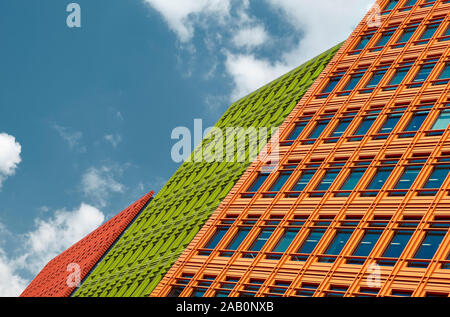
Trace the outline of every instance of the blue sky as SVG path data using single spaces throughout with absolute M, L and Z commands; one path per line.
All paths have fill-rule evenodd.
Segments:
M 345 39 L 367 11 L 374 0 L 254 0 L 250 1 L 216 0 L 78 0 L 81 10 L 81 28 L 68 28 L 66 24 L 66 6 L 73 1 L 51 0 L 34 1 L 22 0 L 2 0 L 0 7 L 0 296 L 16 296 L 46 262 L 150 190 L 158 191 L 179 166 L 171 160 L 170 151 L 175 142 L 170 138 L 172 130 L 179 126 L 193 127 L 194 118 L 202 118 L 204 127 L 213 125 L 231 102 Z

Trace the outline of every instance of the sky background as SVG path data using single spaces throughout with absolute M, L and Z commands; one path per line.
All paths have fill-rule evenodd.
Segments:
M 171 160 L 171 148 L 176 141 L 170 139 L 173 128 L 183 126 L 193 129 L 194 118 L 203 119 L 204 128 L 214 125 L 232 102 L 283 74 L 347 38 L 375 0 L 78 0 L 81 10 L 82 28 L 68 28 L 66 6 L 73 1 L 55 0 L 1 0 L 0 6 L 0 296 L 17 296 L 48 261 L 149 191 L 158 191 L 179 166 Z

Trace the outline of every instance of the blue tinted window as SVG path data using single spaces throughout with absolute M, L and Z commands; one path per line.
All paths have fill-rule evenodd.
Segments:
M 345 191 L 352 191 L 356 186 L 358 184 L 362 177 L 365 173 L 367 169 L 368 168 L 354 168 L 356 169 L 352 169 L 350 173 L 340 189 L 338 190 Z M 341 196 L 344 194 L 336 194 L 336 196 Z
M 416 4 L 418 0 L 409 0 L 405 2 L 404 7 L 407 7 L 412 6 Z
M 280 253 L 284 253 L 288 248 L 298 233 L 301 229 L 302 228 L 293 228 L 289 229 L 286 229 L 283 234 L 283 235 L 280 239 L 277 244 L 272 251 L 273 252 Z
M 408 73 L 410 69 L 410 67 L 400 67 L 402 68 L 398 68 L 396 72 L 392 78 L 391 79 L 389 83 L 390 86 L 396 86 L 401 84 L 405 78 Z
M 296 126 L 287 139 L 289 141 L 295 141 L 303 131 L 307 124 L 307 122 L 303 122 L 296 125 Z
M 361 50 L 365 48 L 370 40 L 371 40 L 373 36 L 373 32 L 372 34 L 365 35 L 361 37 L 360 41 L 358 43 L 355 47 L 354 50 Z
M 373 116 L 368 116 L 370 117 L 363 118 L 363 119 L 354 133 L 355 136 L 361 136 L 366 134 L 372 126 L 375 121 L 377 117 Z
M 383 47 L 387 44 L 394 33 L 393 31 L 389 31 L 382 34 L 382 35 L 378 41 L 375 45 L 375 47 Z
M 236 250 L 240 246 L 242 242 L 246 237 L 250 231 L 250 228 L 240 228 L 233 239 L 226 248 L 228 250 Z
M 359 73 L 351 76 L 351 77 L 345 86 L 342 90 L 343 91 L 350 91 L 354 89 L 357 85 L 363 76 L 365 74 L 361 73 Z
M 386 6 L 384 10 L 385 11 L 390 11 L 395 8 L 399 1 L 400 0 L 390 0 Z
M 375 175 L 366 189 L 369 190 L 380 190 L 384 185 L 386 181 L 389 177 L 394 168 L 395 167 L 382 167 L 377 169 L 376 175 Z M 372 195 L 369 193 L 365 194 L 363 195 Z
M 440 246 L 443 240 L 447 233 L 447 231 L 435 231 L 431 232 L 427 232 L 419 248 L 413 258 L 418 259 L 431 260 Z
M 345 132 L 352 121 L 352 119 L 351 118 L 347 118 L 339 121 L 338 125 L 336 127 L 329 137 L 332 138 L 338 138 L 342 136 L 344 132 Z M 338 140 L 330 140 L 327 142 L 335 142 Z
M 447 177 L 450 171 L 450 167 L 449 163 L 444 165 L 437 165 L 433 170 L 425 185 L 424 184 L 424 189 L 438 189 L 440 188 Z
M 399 39 L 398 39 L 397 43 L 406 43 L 410 40 L 417 29 L 417 27 L 413 27 L 415 28 L 409 28 L 405 29 L 403 33 Z
M 422 66 L 419 71 L 415 77 L 413 81 L 413 83 L 421 82 L 426 81 L 432 71 L 436 63 L 430 63 L 432 64 L 427 64 Z
M 302 254 L 310 254 L 315 248 L 325 232 L 325 230 L 323 229 L 312 229 L 304 242 L 297 252 L 297 253 Z M 307 256 L 297 256 L 292 258 L 294 259 L 292 260 L 305 261 L 307 258 Z
M 421 171 L 423 167 L 423 165 L 415 165 L 413 166 L 409 166 L 405 167 L 405 168 L 402 175 L 395 186 L 394 187 L 395 190 L 409 190 L 414 182 Z M 407 191 L 403 192 L 390 193 L 393 195 L 405 195 Z
M 328 94 L 332 92 L 338 84 L 342 78 L 344 76 L 342 75 L 337 75 L 339 76 L 332 77 L 329 81 L 327 85 L 322 91 L 321 94 Z
M 315 173 L 315 171 L 311 171 L 310 170 L 302 172 L 301 176 L 297 182 L 297 184 L 290 190 L 292 191 L 299 192 L 304 190 L 304 189 L 310 181 Z
M 317 191 L 327 191 L 336 178 L 340 171 L 341 170 L 331 169 L 333 170 L 328 170 L 323 177 L 321 181 L 316 187 L 314 190 Z
M 213 236 L 209 241 L 204 247 L 206 249 L 214 249 L 222 239 L 227 232 L 228 230 L 228 228 L 221 228 L 217 230 L 216 231 Z
M 310 134 L 307 139 L 316 139 L 320 136 L 327 125 L 328 125 L 330 121 L 328 120 L 324 120 L 326 121 L 321 121 L 317 122 L 314 128 Z
M 397 124 L 402 116 L 402 114 L 397 114 L 399 113 L 395 114 L 392 114 L 387 117 L 382 126 L 378 132 L 378 134 L 390 134 Z
M 327 248 L 324 254 L 329 255 L 339 255 L 346 244 L 353 233 L 354 229 L 341 229 L 337 231 L 335 236 L 330 244 Z M 320 262 L 333 262 L 335 258 L 321 258 Z
M 450 123 L 450 109 L 444 109 L 446 110 L 442 110 L 438 118 L 432 127 L 431 130 L 445 130 L 449 127 Z
M 410 231 L 402 230 L 400 231 L 396 231 L 389 244 L 387 248 L 384 252 L 382 256 L 382 257 L 389 258 L 399 258 L 403 252 L 403 251 L 410 240 L 414 232 L 415 231 Z M 380 264 L 392 265 L 395 264 L 390 261 L 386 262 L 382 261 L 384 262 L 380 262 Z
M 439 24 L 432 24 L 428 26 L 427 26 L 426 30 L 425 30 L 420 39 L 421 40 L 427 40 L 432 38 L 436 32 L 439 27 Z
M 374 72 L 371 79 L 370 80 L 367 84 L 365 88 L 373 88 L 377 87 L 380 82 L 386 73 L 387 71 L 387 69 L 382 69 L 384 70 L 379 70 Z
M 428 112 L 418 112 L 414 113 L 407 126 L 404 130 L 404 132 L 417 132 L 420 128 L 427 117 L 428 116 Z
M 369 255 L 372 251 L 375 245 L 381 236 L 383 232 L 382 230 L 367 229 L 363 237 L 354 251 L 352 255 L 352 256 L 365 257 L 369 256 Z M 349 263 L 360 264 L 364 262 L 364 260 L 352 259 L 347 262 Z
M 278 178 L 272 186 L 269 191 L 272 192 L 277 192 L 281 190 L 281 189 L 292 174 L 292 171 L 288 172 L 282 172 Z
M 262 229 L 253 243 L 249 249 L 249 251 L 253 251 L 255 252 L 260 251 L 275 230 L 275 228 L 266 228 Z
M 438 79 L 440 80 L 445 79 L 450 79 L 450 65 L 448 62 L 445 66 Z
M 259 174 L 255 181 L 254 182 L 247 191 L 248 192 L 252 192 L 250 193 L 256 192 L 259 190 L 269 176 L 269 174 Z

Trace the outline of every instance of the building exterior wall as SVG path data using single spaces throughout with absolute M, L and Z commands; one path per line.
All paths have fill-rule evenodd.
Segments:
M 450 48 L 449 23 L 450 2 L 442 0 L 432 1 L 378 0 L 373 9 L 357 27 L 318 80 L 313 85 L 281 126 L 281 161 L 278 169 L 269 174 L 263 172 L 265 160 L 255 160 L 151 295 L 160 296 L 450 296 L 450 236 L 448 232 L 450 225 L 450 142 L 449 55 Z M 289 140 L 294 130 L 304 126 L 296 140 Z M 381 8 L 379 26 L 372 14 Z
M 48 263 L 24 291 L 20 297 L 69 297 L 76 288 L 77 277 L 81 282 L 115 242 L 133 220 L 152 198 L 154 192 L 150 192 L 117 215 L 90 234 Z M 79 274 L 75 271 L 78 267 L 80 269 Z
M 185 162 L 141 215 L 75 294 L 75 296 L 148 296 L 204 224 L 250 164 L 250 162 L 194 162 Z M 277 128 L 296 105 L 306 91 L 319 75 L 334 55 L 340 46 L 337 46 L 233 104 L 215 126 L 222 130 L 228 127 L 257 128 Z M 239 136 L 238 141 L 248 146 L 248 140 Z M 205 140 L 199 148 L 204 149 L 210 144 Z M 259 151 L 271 136 L 270 132 L 259 149 Z

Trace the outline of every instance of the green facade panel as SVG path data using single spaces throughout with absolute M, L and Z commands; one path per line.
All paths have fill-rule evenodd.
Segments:
M 247 160 L 246 162 L 211 162 L 184 162 L 160 192 L 91 273 L 74 295 L 83 297 L 148 296 L 160 281 L 242 175 L 251 163 Z M 259 144 L 259 151 L 270 138 L 270 128 L 279 127 L 332 58 L 340 47 L 335 47 L 231 105 L 231 106 L 215 126 L 223 130 L 229 127 L 256 128 L 267 127 L 269 132 L 265 141 Z M 198 149 L 205 149 L 212 145 L 210 140 L 205 139 Z M 248 145 L 248 138 L 241 136 L 238 140 Z

